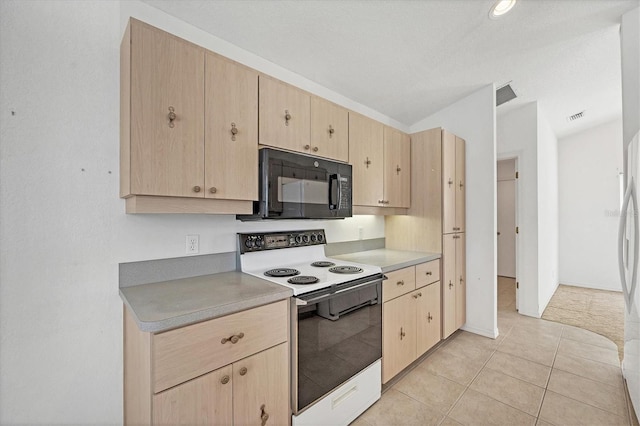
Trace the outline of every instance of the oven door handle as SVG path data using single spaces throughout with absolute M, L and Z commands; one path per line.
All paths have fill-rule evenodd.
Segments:
M 370 281 L 350 287 L 342 289 L 330 294 L 327 294 L 306 300 L 298 298 L 294 298 L 297 306 L 302 306 L 307 305 L 310 303 L 315 303 L 320 302 L 324 300 L 332 298 L 342 293 L 358 289 L 369 286 L 376 285 L 380 282 L 389 278 L 383 275 L 383 277 L 372 281 Z

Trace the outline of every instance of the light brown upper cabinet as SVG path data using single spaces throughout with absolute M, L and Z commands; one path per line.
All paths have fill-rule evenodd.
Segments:
M 252 202 L 258 197 L 257 160 L 257 115 L 258 77 L 257 72 L 207 51 L 202 48 L 135 19 L 131 19 L 121 45 L 121 197 L 126 198 L 127 213 L 252 213 Z
M 260 74 L 259 81 L 259 144 L 266 145 L 288 150 L 313 154 L 318 154 L 312 148 L 310 140 L 310 111 L 311 95 L 301 90 L 273 78 Z
M 335 160 L 347 162 L 349 154 L 349 123 L 348 110 L 321 98 L 312 95 L 311 100 L 311 150 L 314 155 L 330 158 Z
M 353 112 L 349 112 L 349 161 L 352 165 L 353 180 L 352 201 L 354 206 L 372 206 L 381 207 L 384 196 L 383 162 L 384 158 L 384 128 L 381 123 Z
M 389 207 L 410 208 L 410 192 L 411 178 L 410 165 L 411 161 L 410 156 L 410 139 L 408 135 L 388 126 L 384 126 L 384 201 L 385 207 Z
M 465 141 L 446 130 L 442 130 L 442 142 L 443 198 L 443 233 L 464 232 L 465 228 Z
M 141 22 L 132 19 L 122 44 L 121 60 L 123 85 L 122 102 L 121 166 L 121 196 L 145 195 L 188 197 L 204 197 L 204 89 L 205 53 L 204 49 Z
M 258 133 L 258 76 L 257 72 L 211 52 L 206 52 L 205 91 L 205 197 L 223 199 L 258 200 L 258 151 L 257 147 Z
M 353 206 L 396 208 L 408 208 L 410 204 L 410 141 L 409 136 L 399 131 L 356 113 L 349 112 L 349 160 L 353 168 Z

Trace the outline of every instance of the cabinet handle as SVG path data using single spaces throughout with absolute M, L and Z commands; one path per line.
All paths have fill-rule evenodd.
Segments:
M 239 371 L 239 374 L 242 376 L 246 375 L 248 370 L 247 369 L 246 367 L 242 367 Z
M 462 275 L 460 278 L 460 285 L 464 285 L 463 284 L 464 281 Z
M 414 293 L 413 298 L 416 299 L 422 296 L 422 295 L 421 291 L 420 293 L 415 294 Z
M 369 168 L 369 166 L 372 162 L 370 161 L 368 157 L 366 157 L 366 161 L 364 163 L 366 166 L 366 168 Z
M 384 200 L 378 200 L 379 205 L 380 204 L 384 204 Z
M 221 341 L 222 344 L 224 344 L 229 341 L 233 344 L 237 343 L 240 339 L 244 337 L 244 333 L 242 332 L 236 335 L 233 335 L 227 338 L 228 337 L 223 338 Z
M 398 286 L 402 286 L 406 283 L 402 280 L 401 280 L 397 282 L 397 283 Z
M 262 404 L 261 407 L 261 416 L 262 426 L 265 426 L 269 418 L 269 414 L 265 411 L 265 404 Z
M 426 274 L 427 276 L 431 276 L 433 273 L 431 271 L 427 271 Z
M 450 178 L 449 177 L 448 184 L 450 186 L 454 183 L 452 179 Z
M 427 319 L 429 323 L 430 323 L 433 318 L 430 313 L 430 311 L 427 316 Z
M 398 176 L 401 171 L 401 169 L 398 164 L 396 170 Z
M 199 186 L 194 186 L 193 189 L 194 192 L 199 193 L 201 191 L 201 187 Z
M 215 194 L 217 192 L 217 188 L 215 187 L 211 187 L 210 189 L 210 193 Z
M 453 286 L 452 282 L 450 280 L 449 285 L 450 290 Z
M 285 125 L 288 126 L 290 121 L 292 117 L 288 110 L 285 110 L 285 117 L 284 115 L 285 121 Z
M 224 375 L 221 379 L 221 383 L 223 384 L 227 384 L 230 380 L 230 377 L 228 375 Z
M 460 227 L 453 227 L 452 229 L 455 231 L 456 230 L 460 230 Z
M 313 151 L 316 152 L 318 152 L 318 147 L 313 147 Z
M 333 134 L 334 134 L 335 130 L 332 126 L 333 125 L 329 125 L 328 131 L 329 135 L 329 138 L 332 138 Z
M 310 145 L 305 145 L 304 148 L 305 150 L 309 150 L 310 149 Z
M 405 331 L 404 333 L 402 326 L 401 328 L 400 333 L 400 339 L 402 340 L 406 335 Z
M 231 130 L 230 130 L 232 137 L 231 135 L 231 140 L 234 141 L 236 141 L 236 135 L 238 134 L 238 130 L 235 123 L 233 121 L 231 124 Z
M 175 110 L 173 106 L 169 106 L 168 110 L 169 110 L 168 118 L 169 120 L 168 126 L 171 128 L 174 128 L 175 126 L 174 120 L 175 121 L 177 117 Z
M 459 186 L 462 190 L 463 187 L 464 186 L 462 181 L 460 181 Z

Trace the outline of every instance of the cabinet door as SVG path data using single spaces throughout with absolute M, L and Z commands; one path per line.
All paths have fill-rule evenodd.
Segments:
M 286 425 L 290 423 L 289 400 L 289 392 L 288 343 L 284 343 L 244 359 L 233 364 L 234 397 L 233 402 L 234 424 L 241 425 Z M 261 422 L 264 414 L 269 415 L 266 423 Z
M 413 296 L 413 292 L 387 302 L 383 303 L 383 352 L 382 381 L 384 384 L 401 371 L 412 362 L 416 359 L 416 304 Z
M 310 95 L 290 85 L 266 76 L 260 75 L 259 80 L 259 143 L 280 148 L 299 152 L 312 153 L 310 143 Z
M 440 282 L 435 282 L 417 290 L 417 294 L 421 295 L 417 298 L 417 313 L 416 317 L 417 325 L 417 350 L 416 357 L 419 357 L 441 340 L 441 321 L 440 317 L 441 309 L 441 287 Z
M 257 72 L 213 53 L 206 52 L 205 91 L 205 197 L 209 198 L 243 200 L 258 200 L 258 76 Z
M 464 232 L 459 234 L 455 234 L 458 238 L 455 239 L 456 248 L 455 246 L 456 254 L 455 262 L 456 278 L 457 278 L 456 285 L 456 329 L 462 327 L 466 321 L 466 240 Z
M 465 141 L 457 136 L 456 138 L 455 147 L 455 171 L 456 179 L 455 214 L 456 232 L 464 232 L 465 228 L 466 189 L 465 174 Z
M 136 21 L 131 25 L 131 136 L 130 158 L 131 164 L 131 193 L 140 195 L 204 197 L 204 169 L 204 49 L 159 30 Z
M 456 136 L 444 130 L 442 132 L 442 171 L 443 175 L 442 184 L 442 211 L 443 217 L 442 219 L 443 233 L 451 233 L 457 231 L 456 218 L 456 188 L 458 188 L 456 180 Z
M 383 167 L 384 149 L 383 136 L 384 132 L 382 124 L 373 120 L 355 113 L 349 112 L 349 161 L 352 165 L 353 182 L 352 197 L 354 205 L 367 206 L 377 206 L 381 208 L 384 194 L 383 189 Z
M 458 234 L 445 234 L 443 237 L 443 246 L 442 263 L 443 267 L 442 292 L 442 330 L 443 338 L 447 338 L 457 329 L 456 324 L 456 291 L 457 287 L 456 282 L 456 242 L 457 238 L 453 238 Z
M 349 154 L 348 115 L 348 110 L 323 99 L 315 96 L 311 98 L 311 149 L 313 154 L 341 161 L 347 162 Z
M 229 365 L 205 375 L 172 388 L 153 396 L 153 424 L 166 425 L 230 425 L 233 419 L 232 404 L 232 367 Z
M 391 127 L 384 126 L 384 161 L 385 165 L 384 174 L 384 198 L 386 207 L 391 207 L 410 208 L 410 178 L 411 174 L 410 169 L 410 141 L 409 136 Z

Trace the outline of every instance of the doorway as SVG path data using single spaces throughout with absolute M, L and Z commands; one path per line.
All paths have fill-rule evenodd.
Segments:
M 517 163 L 515 158 L 498 160 L 497 165 L 497 267 L 499 303 L 501 309 L 517 311 L 518 302 L 517 298 L 516 269 L 517 250 L 516 237 L 516 225 L 517 187 L 516 175 L 517 171 Z

